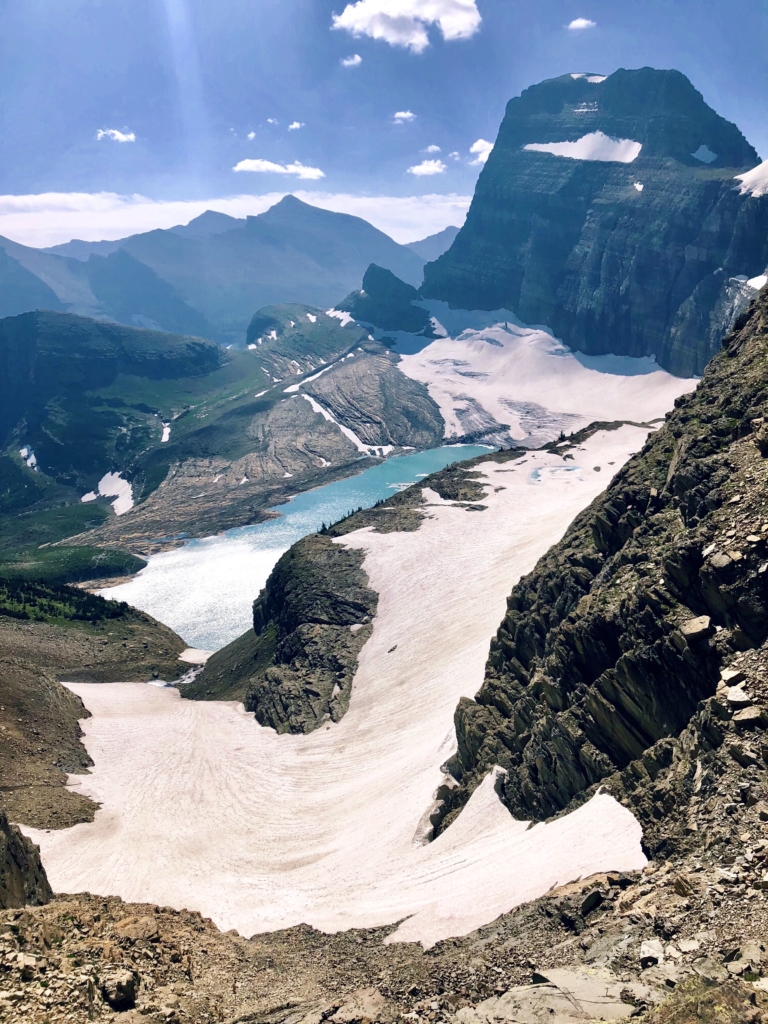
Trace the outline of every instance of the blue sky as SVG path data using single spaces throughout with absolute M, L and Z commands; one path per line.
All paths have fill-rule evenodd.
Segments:
M 349 6 L 337 0 L 50 0 L 0 1 L 0 131 L 3 142 L 0 170 L 0 233 L 4 229 L 2 196 L 47 193 L 137 193 L 159 202 L 302 190 L 334 195 L 406 197 L 426 193 L 471 195 L 480 166 L 469 148 L 479 139 L 494 140 L 507 100 L 534 82 L 570 71 L 609 73 L 619 67 L 674 67 L 686 73 L 718 112 L 737 123 L 762 156 L 768 156 L 768 4 L 763 0 L 645 0 L 641 3 L 588 0 L 363 0 Z M 408 172 L 426 160 L 433 161 L 431 175 Z M 255 161 L 259 171 L 233 171 L 243 161 Z M 582 29 L 567 28 L 576 18 L 592 23 Z

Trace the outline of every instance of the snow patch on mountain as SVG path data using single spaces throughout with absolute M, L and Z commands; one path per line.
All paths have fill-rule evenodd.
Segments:
M 483 435 L 499 444 L 521 443 L 532 447 L 554 439 L 561 430 L 572 432 L 594 421 L 629 420 L 646 423 L 663 417 L 678 395 L 695 389 L 696 380 L 678 378 L 660 369 L 654 359 L 610 355 L 590 356 L 569 350 L 546 329 L 523 326 L 508 310 L 485 313 L 443 309 L 444 303 L 429 302 L 429 307 L 452 335 L 435 340 L 412 354 L 404 354 L 398 366 L 403 373 L 425 384 L 444 417 L 446 438 Z
M 742 195 L 748 194 L 755 198 L 768 194 L 768 159 L 748 172 L 735 176 L 735 180 L 740 181 L 739 191 Z
M 201 911 L 224 930 L 236 928 L 243 936 L 305 923 L 326 931 L 402 923 L 388 941 L 419 941 L 426 945 L 468 932 L 563 883 L 601 871 L 642 868 L 641 827 L 629 811 L 607 795 L 599 795 L 573 813 L 530 829 L 501 806 L 490 775 L 454 823 L 432 843 L 414 841 L 445 777 L 440 767 L 456 748 L 453 713 L 460 697 L 474 695 L 482 683 L 489 643 L 505 613 L 508 593 L 643 442 L 648 430 L 629 426 L 590 437 L 566 464 L 553 452 L 533 452 L 517 462 L 479 464 L 488 492 L 482 513 L 437 500 L 417 531 L 379 533 L 361 529 L 336 542 L 365 551 L 364 569 L 379 599 L 372 635 L 362 649 L 346 716 L 307 735 L 277 734 L 233 703 L 182 700 L 175 689 L 139 684 L 71 684 L 93 716 L 82 722 L 86 746 L 95 762 L 90 774 L 71 777 L 73 787 L 101 804 L 93 822 L 55 831 L 24 829 L 39 845 L 52 887 L 58 892 L 89 892 Z
M 642 148 L 642 143 L 633 140 L 612 138 L 599 130 L 585 135 L 574 141 L 525 144 L 523 148 L 528 151 L 547 153 L 557 156 L 580 160 L 610 162 L 632 163 L 638 156 Z

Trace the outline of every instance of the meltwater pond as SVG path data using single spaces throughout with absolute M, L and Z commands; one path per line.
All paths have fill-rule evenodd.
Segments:
M 281 517 L 252 526 L 237 528 L 217 536 L 189 542 L 182 547 L 150 557 L 148 566 L 129 582 L 102 592 L 105 597 L 126 601 L 170 626 L 192 647 L 217 651 L 250 627 L 252 604 L 281 554 L 302 537 L 360 507 L 367 508 L 405 486 L 456 461 L 463 461 L 488 452 L 488 447 L 459 444 L 379 461 L 359 474 L 294 496 L 288 503 L 275 507 Z

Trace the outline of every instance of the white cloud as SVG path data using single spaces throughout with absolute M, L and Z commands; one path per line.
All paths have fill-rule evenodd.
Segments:
M 107 138 L 118 143 L 135 142 L 135 133 L 131 132 L 124 133 L 116 129 L 99 129 L 96 134 L 97 141 Z
M 449 158 L 454 159 L 452 160 L 458 161 L 460 160 L 460 156 L 459 152 L 455 151 L 452 152 L 448 154 Z
M 399 111 L 394 114 L 394 123 L 399 124 L 415 121 L 416 115 L 409 110 L 404 111 Z
M 344 67 L 354 67 L 359 66 L 362 62 L 362 57 L 358 54 L 354 54 L 349 56 L 342 59 L 340 64 Z
M 240 172 L 271 173 L 294 175 L 305 180 L 315 180 L 325 177 L 324 172 L 318 168 L 306 166 L 297 161 L 291 164 L 284 165 L 261 159 L 243 159 L 233 167 L 233 171 Z
M 432 154 L 441 152 L 441 147 L 433 144 L 428 146 L 420 152 Z
M 297 130 L 304 127 L 304 123 L 297 121 L 293 121 L 288 127 L 289 131 Z
M 247 139 L 251 140 L 255 139 L 255 133 L 256 132 L 252 131 L 247 134 Z
M 258 195 L 248 194 L 192 200 L 153 200 L 140 194 L 124 195 L 113 193 L 50 193 L 26 195 L 0 195 L 0 234 L 26 245 L 43 247 L 58 244 L 76 238 L 88 240 L 119 239 L 132 234 L 186 223 L 207 210 L 213 210 L 239 218 L 261 214 L 285 196 L 286 192 L 279 191 Z M 401 243 L 411 242 L 438 232 L 450 225 L 462 225 L 471 201 L 471 195 L 433 194 L 400 197 L 375 195 L 371 196 L 296 190 L 291 193 L 303 201 L 320 208 L 362 217 Z
M 407 48 L 414 53 L 421 53 L 429 46 L 428 27 L 436 25 L 446 41 L 468 39 L 478 31 L 481 21 L 475 0 L 360 0 L 346 5 L 341 15 L 333 15 L 332 28 L 347 30 L 355 37 L 368 37 L 385 41 L 391 45 Z
M 480 138 L 470 147 L 469 152 L 476 155 L 476 158 L 469 162 L 474 165 L 481 165 L 485 163 L 493 148 L 493 143 Z
M 441 160 L 435 159 L 423 161 L 419 164 L 408 168 L 408 173 L 418 176 L 430 176 L 444 173 L 447 169 L 445 164 Z
M 267 118 L 267 123 L 270 124 L 276 125 L 279 123 L 278 120 L 270 117 L 271 118 Z
M 568 29 L 572 31 L 582 31 L 596 27 L 596 22 L 586 18 L 580 17 L 571 21 L 567 26 Z

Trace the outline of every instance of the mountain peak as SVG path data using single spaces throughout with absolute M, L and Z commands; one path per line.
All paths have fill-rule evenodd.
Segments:
M 629 140 L 638 144 L 640 158 L 671 158 L 687 166 L 748 169 L 759 163 L 758 155 L 736 126 L 716 113 L 684 74 L 676 70 L 643 69 L 619 69 L 609 76 L 580 72 L 569 73 L 531 86 L 508 103 L 498 142 L 508 147 L 538 149 L 543 146 L 563 145 L 597 133 L 614 139 Z M 564 152 L 555 155 L 572 155 Z

